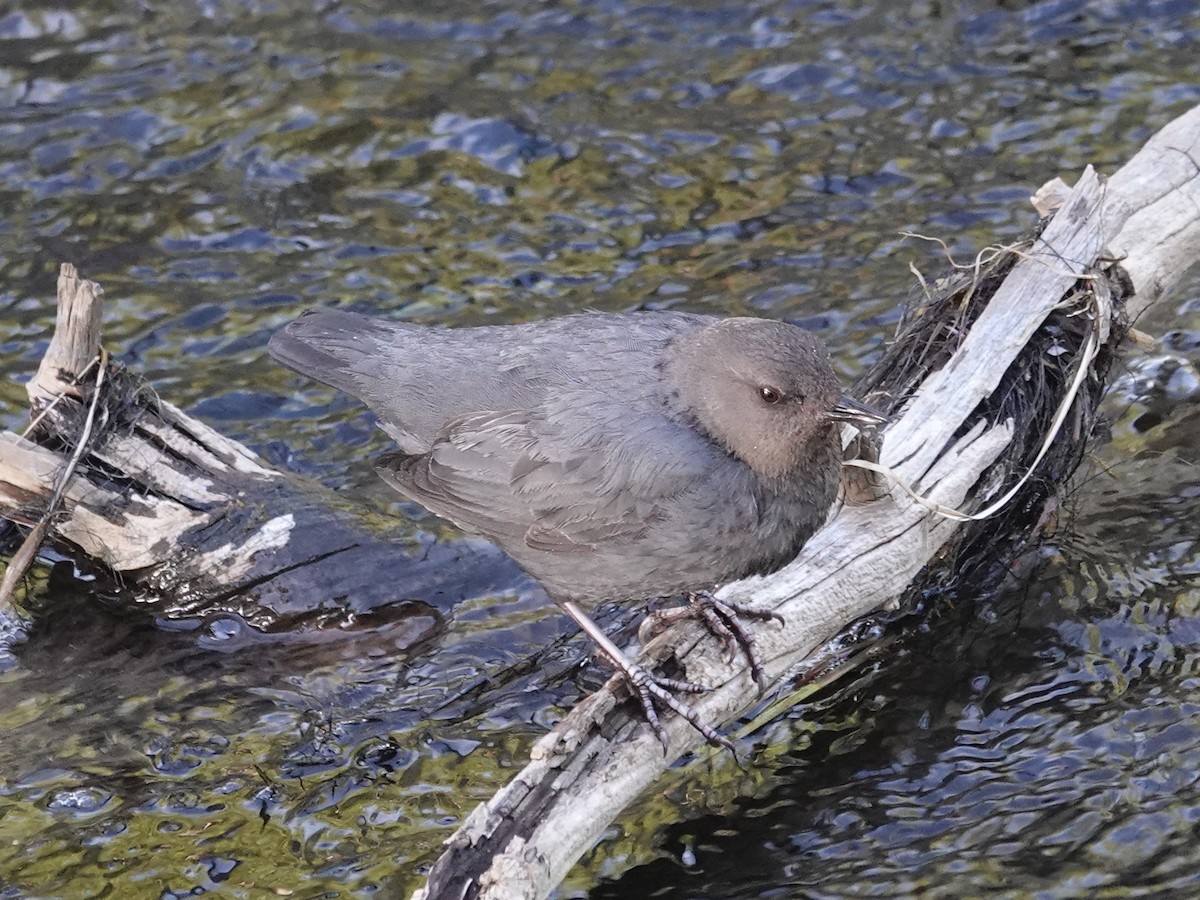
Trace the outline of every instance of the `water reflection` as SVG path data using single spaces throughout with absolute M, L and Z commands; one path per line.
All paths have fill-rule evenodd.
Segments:
M 308 305 L 335 303 L 417 319 L 465 324 L 525 320 L 579 309 L 678 308 L 782 317 L 820 330 L 849 377 L 888 339 L 915 262 L 926 275 L 938 270 L 937 250 L 898 239 L 905 228 L 940 236 L 966 257 L 1031 225 L 1022 201 L 1044 178 L 1093 162 L 1112 169 L 1158 126 L 1200 98 L 1193 73 L 1199 20 L 1192 3 L 837 2 L 302 4 L 279 3 L 94 4 L 0 12 L 0 372 L 0 426 L 23 423 L 23 378 L 43 352 L 58 262 L 69 259 L 107 288 L 107 338 L 169 398 L 264 452 L 430 529 L 441 527 L 377 485 L 370 459 L 387 446 L 352 403 L 268 363 L 266 336 Z M 612 896 L 936 896 L 1196 892 L 1194 734 L 1196 410 L 1116 395 L 1105 472 L 1084 483 L 1040 579 L 993 598 L 958 597 L 928 629 L 773 731 L 749 776 L 717 763 L 702 784 L 648 799 L 574 875 L 570 890 Z M 577 667 L 584 648 L 526 581 L 460 607 L 436 642 L 412 651 L 385 629 L 342 641 L 243 644 L 236 631 L 172 632 L 72 595 L 42 591 L 39 623 L 16 668 L 0 676 L 0 896 L 178 896 L 195 889 L 245 897 L 276 888 L 304 896 L 411 888 L 448 829 L 514 771 L 535 735 L 602 673 Z M 1147 331 L 1173 330 L 1172 351 L 1195 359 L 1196 281 Z M 496 692 L 489 676 L 515 666 L 516 688 Z

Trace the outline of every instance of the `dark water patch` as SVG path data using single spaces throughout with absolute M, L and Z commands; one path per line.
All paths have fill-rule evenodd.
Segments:
M 781 317 L 820 331 L 848 379 L 890 338 L 901 301 L 918 288 L 909 261 L 931 278 L 942 265 L 940 248 L 898 237 L 911 229 L 946 240 L 963 261 L 1033 224 L 1023 199 L 1046 178 L 1094 163 L 1110 171 L 1170 117 L 1200 100 L 1194 72 L 1200 21 L 1188 2 L 887 4 L 868 2 L 467 4 L 90 5 L 69 11 L 30 8 L 0 17 L 0 425 L 24 425 L 22 384 L 44 348 L 58 263 L 67 258 L 106 287 L 106 344 L 128 355 L 166 398 L 389 514 L 421 515 L 377 486 L 371 461 L 388 443 L 354 404 L 271 365 L 261 353 L 265 336 L 308 306 L 334 304 L 426 322 L 473 324 L 526 320 L 585 309 L 677 308 Z M 609 896 L 940 896 L 1194 893 L 1196 600 L 1195 405 L 1164 389 L 1115 397 L 1112 444 L 1073 498 L 1057 555 L 1031 591 L 982 604 L 777 727 L 749 785 L 719 771 L 704 780 L 705 798 L 654 798 L 574 874 L 567 891 Z M 534 736 L 603 674 L 580 664 L 586 652 L 532 584 L 512 581 L 458 606 L 439 639 L 413 651 L 368 632 L 313 644 L 256 643 L 231 618 L 179 633 L 97 609 L 85 599 L 48 594 L 16 667 L 0 673 L 0 896 L 162 896 L 283 890 L 356 896 L 412 888 L 448 830 L 521 763 Z M 1167 352 L 1190 357 L 1198 310 L 1194 280 L 1153 331 L 1174 331 Z M 495 687 L 510 666 L 520 670 L 510 690 Z

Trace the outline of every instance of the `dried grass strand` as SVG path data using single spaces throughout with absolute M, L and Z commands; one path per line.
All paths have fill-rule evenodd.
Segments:
M 90 404 L 73 453 L 59 475 L 44 512 L 12 557 L 0 583 L 0 613 L 12 607 L 16 590 L 35 560 L 51 523 L 60 505 L 72 478 L 90 443 L 108 364 L 108 352 L 101 346 L 97 355 L 87 366 L 80 377 L 98 365 L 96 379 Z M 43 412 L 43 416 L 65 395 L 60 393 Z M 36 418 L 30 429 L 38 422 Z
M 1039 450 L 1034 459 L 1020 477 L 1002 497 L 978 512 L 970 513 L 940 504 L 917 493 L 894 469 L 873 461 L 862 459 L 851 459 L 844 462 L 845 466 L 865 469 L 888 478 L 913 500 L 933 513 L 954 521 L 982 521 L 993 516 L 1010 503 L 1032 476 L 1038 465 L 1045 457 L 1059 433 L 1088 375 L 1092 364 L 1100 353 L 1103 341 L 1099 325 L 1102 313 L 1096 292 L 1091 292 L 1088 308 L 1093 315 L 1093 325 L 1086 344 L 1076 364 L 1073 379 L 1058 406 Z M 1082 314 L 1082 310 L 1072 314 Z

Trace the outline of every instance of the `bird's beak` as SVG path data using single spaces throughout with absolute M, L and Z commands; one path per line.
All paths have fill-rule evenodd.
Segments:
M 827 413 L 829 421 L 848 423 L 860 428 L 875 428 L 891 421 L 889 417 L 876 411 L 847 395 L 843 394 L 837 403 Z

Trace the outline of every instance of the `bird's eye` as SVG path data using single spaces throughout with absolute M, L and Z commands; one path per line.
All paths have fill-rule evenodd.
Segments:
M 782 393 L 776 388 L 769 385 L 764 385 L 759 388 L 759 394 L 763 401 L 768 404 L 774 404 L 778 402 L 782 399 Z

